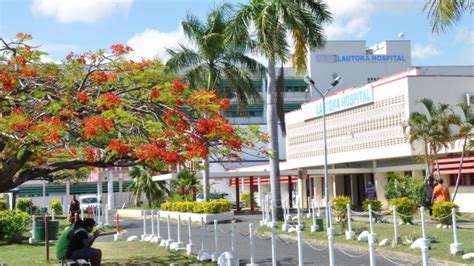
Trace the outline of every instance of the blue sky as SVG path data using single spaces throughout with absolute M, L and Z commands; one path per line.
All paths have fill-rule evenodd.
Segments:
M 131 56 L 135 58 L 156 56 L 165 57 L 164 47 L 174 48 L 177 43 L 187 43 L 180 29 L 180 23 L 189 11 L 203 19 L 209 9 L 223 1 L 191 0 L 36 0 L 0 0 L 0 36 L 9 39 L 17 32 L 26 32 L 32 34 L 37 44 L 42 44 L 42 50 L 49 52 L 49 58 L 53 60 L 63 59 L 70 51 L 80 52 L 108 47 L 112 44 L 123 43 L 131 45 L 135 51 Z M 327 1 L 334 16 L 334 22 L 326 27 L 327 39 L 366 39 L 368 46 L 389 39 L 397 39 L 400 32 L 405 33 L 405 39 L 412 40 L 412 65 L 474 65 L 474 44 L 473 15 L 466 14 L 461 23 L 447 33 L 440 35 L 432 34 L 428 21 L 422 10 L 424 1 L 416 0 L 331 0 Z M 227 1 L 233 3 L 246 1 Z

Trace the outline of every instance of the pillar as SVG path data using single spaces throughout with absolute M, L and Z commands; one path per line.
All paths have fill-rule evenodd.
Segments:
M 289 199 L 289 207 L 292 208 L 293 208 L 293 200 L 292 202 L 293 196 L 293 189 L 292 176 L 288 176 L 288 187 L 289 193 L 288 191 Z
M 377 195 L 377 199 L 382 203 L 382 206 L 387 207 L 388 207 L 388 202 L 385 197 L 385 186 L 388 182 L 386 175 L 386 173 L 375 173 L 374 176 L 375 183 L 374 186 L 375 186 Z
M 306 197 L 305 180 L 307 175 L 307 171 L 304 169 L 298 169 L 298 188 L 299 206 L 300 208 L 304 208 L 304 202 L 306 202 Z
M 98 175 L 97 186 L 97 195 L 100 203 L 102 200 L 102 183 L 101 170 L 97 170 L 99 171 Z M 139 198 L 138 200 L 140 200 Z
M 423 170 L 412 170 L 412 176 L 417 177 L 424 177 L 423 174 Z
M 43 208 L 46 208 L 47 207 L 46 202 L 46 181 L 43 181 L 42 184 L 42 200 Z
M 255 207 L 254 192 L 254 177 L 252 176 L 249 177 L 250 185 L 249 189 L 250 191 L 250 204 L 251 212 L 253 212 L 255 211 Z
M 236 210 L 239 211 L 240 211 L 240 191 L 239 182 L 239 178 L 237 178 L 239 177 L 235 178 L 236 195 Z
M 66 202 L 67 203 L 63 204 L 64 208 L 65 211 L 63 212 L 66 213 L 68 216 L 69 214 L 69 208 L 68 208 L 70 200 L 70 180 L 68 179 L 66 179 L 66 185 L 65 183 L 66 189 Z
M 109 211 L 112 211 L 114 208 L 113 191 L 113 170 L 112 172 L 109 168 L 108 173 L 108 180 L 107 197 L 107 207 Z
M 14 209 L 13 200 L 14 202 L 13 197 L 13 193 L 7 193 L 8 195 L 9 209 L 12 210 Z
M 119 192 L 123 192 L 123 175 L 121 171 L 119 174 Z

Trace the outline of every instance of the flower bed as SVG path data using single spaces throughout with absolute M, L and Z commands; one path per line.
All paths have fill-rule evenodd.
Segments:
M 232 207 L 232 203 L 227 200 L 216 200 L 208 202 L 170 202 L 161 204 L 161 209 L 165 211 L 180 212 L 192 213 L 207 214 L 214 214 L 226 212 L 230 211 Z

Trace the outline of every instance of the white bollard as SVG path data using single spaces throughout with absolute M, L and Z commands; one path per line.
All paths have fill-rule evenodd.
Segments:
M 370 233 L 368 237 L 369 249 L 369 255 L 370 265 L 372 266 L 376 266 L 375 251 L 375 246 L 376 234 L 374 234 L 373 228 L 372 209 L 370 203 L 368 207 L 369 211 L 369 217 Z
M 157 211 L 156 216 L 156 223 L 157 233 L 158 243 L 160 243 L 163 238 L 161 237 L 160 228 L 160 223 L 161 223 L 160 219 L 161 219 L 160 215 L 160 211 Z
M 205 234 L 204 230 L 205 230 L 204 218 L 202 216 L 201 218 L 201 222 L 200 235 L 201 247 L 201 251 L 202 251 L 206 250 L 204 248 Z
M 335 264 L 334 246 L 334 242 L 335 228 L 332 227 L 332 217 L 331 206 L 329 205 L 330 206 L 326 206 L 326 210 L 328 213 L 329 219 L 327 227 L 328 246 L 329 258 L 329 264 L 330 266 L 334 266 Z
M 260 226 L 263 226 L 265 223 L 265 217 L 266 209 L 265 202 L 263 198 L 259 198 L 260 204 L 261 209 L 262 219 L 260 222 Z M 260 191 L 259 192 L 260 194 Z
M 105 225 L 109 226 L 109 211 L 108 202 L 105 209 Z
M 451 255 L 463 254 L 463 245 L 460 243 L 458 243 L 457 232 L 456 210 L 455 208 L 452 208 L 452 219 L 453 237 L 454 243 L 450 244 L 450 249 Z
M 345 231 L 345 236 L 346 240 L 351 240 L 355 235 L 354 231 L 352 231 L 351 213 L 351 209 L 350 204 L 348 204 L 346 205 L 347 217 L 348 225 L 348 229 L 349 230 Z
M 253 225 L 251 222 L 249 225 L 249 238 L 250 256 L 250 264 L 247 264 L 247 266 L 257 266 L 259 265 L 255 263 L 254 254 L 254 250 L 253 233 Z
M 32 228 L 31 232 L 32 236 L 33 237 L 29 238 L 29 243 L 31 244 L 35 243 L 34 234 L 35 228 L 36 226 L 35 215 L 32 215 Z
M 191 255 L 193 252 L 194 248 L 194 244 L 192 242 L 192 223 L 190 215 L 188 218 L 188 244 L 186 246 L 186 250 L 188 255 Z
M 284 222 L 282 226 L 282 231 L 287 232 L 289 228 L 288 223 L 288 218 L 287 211 L 288 213 L 287 202 L 289 201 L 285 201 L 283 204 L 284 220 Z
M 306 218 L 311 218 L 311 200 L 309 196 L 307 198 L 307 211 Z
M 301 231 L 299 230 L 297 231 L 298 243 L 298 264 L 299 266 L 303 266 L 304 265 L 303 248 L 303 236 Z
M 401 242 L 400 238 L 398 236 L 398 230 L 397 225 L 398 227 L 397 214 L 397 210 L 395 205 L 393 205 L 392 208 L 393 215 L 394 233 L 394 237 L 393 241 L 392 246 L 397 246 L 402 243 Z
M 426 237 L 425 221 L 424 216 L 424 206 L 420 207 L 420 211 L 422 227 L 422 239 L 423 239 L 421 247 L 423 263 L 422 265 L 424 266 L 428 266 L 429 264 L 428 250 L 429 246 L 428 241 L 429 241 Z
M 141 240 L 144 240 L 147 235 L 146 228 L 146 212 L 145 210 L 142 212 L 143 216 L 143 233 L 141 237 Z
M 275 227 L 272 227 L 271 235 L 271 239 L 272 259 L 272 266 L 277 266 L 276 250 L 275 235 Z
M 299 198 L 296 199 L 297 211 L 297 223 L 298 221 L 297 227 L 297 231 L 302 230 L 301 217 L 301 213 L 300 202 Z
M 183 242 L 181 240 L 181 215 L 178 215 L 177 224 L 177 245 L 178 249 L 183 248 L 184 246 Z
M 214 262 L 216 262 L 217 261 L 220 254 L 219 249 L 220 249 L 219 245 L 218 236 L 218 221 L 216 220 L 214 220 L 214 234 L 215 250 L 216 251 L 211 254 L 212 260 Z
M 320 204 L 320 200 L 318 196 L 317 205 L 317 210 L 318 208 L 317 216 L 318 218 L 321 217 Z
M 155 233 L 154 218 L 154 211 L 152 210 L 150 211 L 150 215 L 151 231 L 151 236 L 154 237 L 155 237 Z M 107 208 L 106 209 L 107 211 Z
M 231 222 L 231 251 L 234 256 L 235 256 L 235 222 L 233 219 Z
M 311 201 L 312 213 L 312 221 L 311 232 L 315 232 L 319 229 L 316 223 L 315 205 L 315 204 L 314 200 Z
M 168 238 L 165 243 L 167 249 L 168 247 L 169 249 L 169 247 L 174 240 L 171 238 L 171 234 L 170 219 L 170 215 L 168 215 L 167 218 L 167 230 Z

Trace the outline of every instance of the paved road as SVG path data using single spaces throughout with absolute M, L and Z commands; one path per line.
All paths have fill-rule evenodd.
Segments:
M 235 252 L 240 261 L 241 266 L 249 262 L 249 256 L 250 252 L 248 235 L 249 229 L 249 223 L 253 223 L 256 227 L 259 223 L 260 215 L 246 215 L 244 216 L 235 216 L 239 220 L 235 224 L 236 228 L 239 233 L 235 233 Z M 297 242 L 289 244 L 276 239 L 276 255 L 279 265 L 298 265 L 297 255 L 298 251 Z M 255 248 L 254 251 L 256 263 L 263 265 L 271 265 L 271 241 L 254 237 Z M 305 265 L 329 265 L 328 250 L 318 251 L 314 250 L 305 244 L 303 251 Z M 143 223 L 142 219 L 136 219 L 126 218 L 121 220 L 121 227 L 128 231 L 123 235 L 124 239 L 132 235 L 140 236 L 143 232 Z M 353 258 L 346 255 L 336 249 L 335 254 L 336 265 L 369 265 L 369 259 L 368 255 L 358 258 Z M 220 251 L 230 251 L 231 241 L 230 233 L 226 234 L 231 229 L 231 223 L 219 225 L 220 229 L 226 233 L 218 232 Z M 204 244 L 206 249 L 212 252 L 215 251 L 213 225 L 207 225 Z M 192 232 L 192 239 L 194 244 L 200 245 L 200 232 L 199 227 L 193 225 Z M 188 232 L 187 225 L 181 225 L 181 241 L 188 244 Z M 377 257 L 377 265 L 395 265 L 381 257 Z M 167 237 L 167 233 L 166 222 L 161 222 L 161 228 L 160 232 L 162 237 Z M 177 229 L 176 224 L 171 224 L 171 235 L 173 239 L 177 240 Z M 105 236 L 98 239 L 98 241 L 113 241 L 113 236 Z M 150 223 L 148 219 L 147 224 L 147 233 L 151 233 Z M 316 247 L 320 249 L 325 247 Z M 293 242 L 292 239 L 287 241 Z

